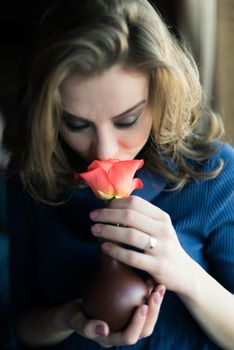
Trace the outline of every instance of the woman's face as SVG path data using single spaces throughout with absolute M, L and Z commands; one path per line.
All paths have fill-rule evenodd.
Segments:
M 111 159 L 130 160 L 135 158 L 147 141 L 151 129 L 152 119 L 148 106 L 148 97 L 149 81 L 147 77 L 141 73 L 135 71 L 125 70 L 118 66 L 114 66 L 102 74 L 86 78 L 82 77 L 78 74 L 73 75 L 63 82 L 60 89 L 61 98 L 64 112 L 60 132 L 66 143 L 86 161 L 90 162 L 96 159 L 103 160 Z

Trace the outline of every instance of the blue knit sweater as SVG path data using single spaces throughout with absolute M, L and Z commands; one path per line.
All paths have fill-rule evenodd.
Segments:
M 88 188 L 76 190 L 71 200 L 65 204 L 57 207 L 48 206 L 35 203 L 22 189 L 19 179 L 12 178 L 8 179 L 8 206 L 9 228 L 11 236 L 11 272 L 12 300 L 16 317 L 33 307 L 43 307 L 62 303 L 80 296 L 83 282 L 95 265 L 99 255 L 96 243 L 90 232 L 91 222 L 88 217 L 88 213 L 95 208 L 100 207 L 104 204 L 95 198 Z M 144 184 L 144 189 L 134 192 L 169 213 L 181 244 L 190 256 L 195 260 L 227 289 L 234 294 L 234 149 L 227 145 L 222 145 L 219 152 L 204 163 L 204 171 L 210 171 L 216 167 L 220 159 L 224 159 L 224 168 L 216 178 L 209 180 L 190 181 L 182 190 L 173 192 L 165 191 L 168 185 L 166 181 L 154 174 L 154 181 L 158 185 L 152 184 L 152 175 L 142 168 L 136 175 L 141 178 Z M 162 306 L 159 318 L 152 335 L 132 346 L 124 346 L 120 349 L 152 350 L 210 350 L 219 349 L 204 333 L 175 293 L 167 291 Z M 102 348 L 94 342 L 86 339 L 77 334 L 73 334 L 65 341 L 50 349 L 75 350 L 93 350 Z

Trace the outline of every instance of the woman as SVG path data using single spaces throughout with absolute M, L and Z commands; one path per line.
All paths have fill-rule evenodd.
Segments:
M 71 0 L 58 2 L 48 10 L 44 17 L 34 50 L 18 125 L 14 132 L 8 128 L 5 141 L 12 154 L 8 190 L 9 228 L 11 232 L 11 272 L 13 304 L 16 317 L 16 333 L 20 341 L 30 346 L 51 346 L 56 349 L 96 349 L 120 345 L 126 348 L 134 343 L 136 349 L 234 349 L 233 325 L 234 321 L 234 214 L 232 209 L 234 204 L 234 153 L 232 148 L 219 141 L 222 131 L 221 121 L 205 107 L 197 69 L 192 57 L 182 49 L 169 33 L 164 23 L 147 0 L 88 0 L 80 2 Z M 81 296 L 82 282 L 95 265 L 97 254 L 95 239 L 90 238 L 90 229 L 93 234 L 113 243 L 104 242 L 102 248 L 105 253 L 130 266 L 149 274 L 156 285 L 147 303 L 136 310 L 129 325 L 121 332 L 110 333 L 108 325 L 101 320 L 88 320 L 81 311 L 82 305 Z M 112 201 L 107 208 L 102 209 L 86 189 L 78 188 L 73 176 L 75 172 L 85 171 L 88 164 L 96 159 L 103 160 L 111 159 L 130 160 L 135 158 L 144 159 L 145 167 L 139 174 L 145 186 L 137 195 Z M 132 249 L 124 249 L 125 244 L 131 245 Z

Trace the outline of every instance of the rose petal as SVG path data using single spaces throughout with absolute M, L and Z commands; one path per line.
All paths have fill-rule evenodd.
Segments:
M 137 178 L 134 178 L 132 182 L 131 187 L 129 191 L 129 194 L 126 196 L 128 196 L 136 189 L 141 189 L 143 187 L 143 183 L 142 183 L 141 179 Z
M 83 178 L 90 187 L 97 197 L 102 199 L 109 200 L 113 198 L 120 198 L 129 196 L 134 190 L 143 186 L 141 179 L 135 178 L 134 177 L 136 171 L 143 166 L 144 162 L 143 160 L 130 160 L 122 161 L 115 159 L 111 159 L 102 161 L 98 160 L 93 161 L 88 168 L 88 171 L 80 174 L 77 173 L 73 176 L 77 179 Z
M 134 176 L 136 171 L 143 166 L 144 162 L 143 160 L 131 160 L 129 161 L 121 161 L 114 163 L 110 170 L 109 169 L 108 177 L 110 182 L 114 188 L 115 189 L 115 193 L 122 196 L 129 195 L 130 195 L 133 190 L 134 189 L 138 187 L 133 188 L 133 184 L 132 186 Z M 136 181 L 135 183 L 134 181 L 135 185 L 137 185 Z
M 113 194 L 114 190 L 113 187 L 109 181 L 109 180 L 106 173 L 105 172 L 102 168 L 97 168 L 92 170 L 79 174 L 79 178 L 80 176 L 85 181 L 95 194 L 99 199 L 99 197 L 98 192 L 102 192 L 108 194 Z
M 88 167 L 88 171 L 91 170 L 95 169 L 96 168 L 101 168 L 107 173 L 108 173 L 113 164 L 119 161 L 120 160 L 113 159 L 109 159 L 111 160 L 101 160 L 103 161 L 97 160 L 93 161 Z

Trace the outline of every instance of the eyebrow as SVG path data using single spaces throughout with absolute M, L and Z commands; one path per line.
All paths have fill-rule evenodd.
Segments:
M 137 104 L 121 113 L 120 114 L 113 117 L 114 118 L 122 117 L 123 116 L 131 112 L 136 109 L 136 108 L 140 106 L 146 102 L 146 101 L 145 99 L 141 101 L 137 103 Z
M 127 114 L 128 114 L 137 108 L 146 103 L 146 99 L 142 100 L 135 105 L 131 107 L 123 112 L 117 115 L 112 117 L 114 119 L 125 116 Z M 88 120 L 88 119 L 81 117 L 77 115 L 75 115 L 64 110 L 63 113 L 65 115 L 84 120 Z

